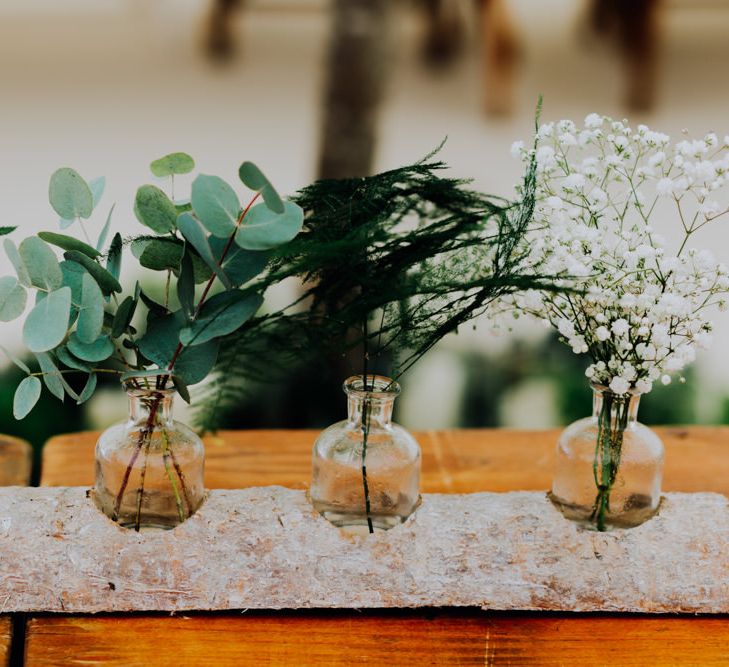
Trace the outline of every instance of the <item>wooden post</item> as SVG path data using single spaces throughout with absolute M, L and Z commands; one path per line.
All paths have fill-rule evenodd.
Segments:
M 322 130 L 318 174 L 322 178 L 358 177 L 372 174 L 377 135 L 378 111 L 388 77 L 387 54 L 389 0 L 334 0 L 332 27 L 326 65 L 326 79 L 322 115 Z

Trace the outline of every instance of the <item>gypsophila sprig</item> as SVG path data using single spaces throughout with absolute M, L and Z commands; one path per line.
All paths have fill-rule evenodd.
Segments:
M 692 248 L 689 243 L 695 232 L 728 212 L 726 189 L 729 166 L 729 135 L 722 140 L 712 133 L 699 140 L 683 139 L 673 144 L 668 136 L 640 124 L 635 131 L 622 121 L 590 113 L 581 128 L 568 119 L 539 126 L 536 148 L 528 150 L 521 141 L 514 144 L 511 152 L 526 161 L 537 151 L 537 202 L 534 218 L 534 229 L 529 240 L 532 264 L 545 273 L 562 276 L 581 291 L 516 294 L 515 307 L 553 325 L 575 353 L 588 353 L 593 361 L 586 370 L 586 377 L 620 395 L 631 391 L 648 392 L 657 380 L 665 384 L 695 358 L 696 351 L 710 342 L 712 306 L 724 307 L 723 296 L 729 288 L 728 269 L 707 250 Z M 661 210 L 661 224 L 676 225 L 683 234 L 673 249 L 661 232 L 668 230 L 651 223 Z M 672 220 L 664 217 L 665 199 L 675 212 Z

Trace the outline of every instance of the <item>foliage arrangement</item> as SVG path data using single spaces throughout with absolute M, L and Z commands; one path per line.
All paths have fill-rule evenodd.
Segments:
M 41 391 L 40 376 L 52 394 L 82 402 L 93 394 L 98 372 L 116 373 L 123 378 L 158 378 L 161 385 L 169 375 L 182 397 L 188 397 L 187 387 L 203 380 L 215 365 L 221 338 L 239 329 L 260 308 L 262 292 L 244 286 L 265 269 L 269 250 L 293 238 L 301 228 L 304 212 L 294 203 L 282 200 L 256 165 L 247 162 L 240 166 L 240 180 L 255 193 L 243 208 L 234 189 L 219 177 L 200 174 L 192 183 L 190 202 L 177 203 L 156 185 L 142 185 L 136 193 L 134 212 L 149 232 L 126 240 L 117 232 L 106 247 L 113 206 L 95 244 L 90 241 L 84 222 L 91 218 L 105 187 L 103 178 L 88 183 L 70 167 L 57 170 L 50 179 L 49 203 L 61 217 L 61 229 L 77 224 L 85 240 L 55 232 L 41 232 L 16 244 L 8 237 L 3 245 L 18 277 L 0 277 L 0 319 L 7 322 L 23 315 L 29 292 L 35 291 L 35 304 L 24 319 L 23 340 L 38 362 L 40 372 L 31 372 L 21 361 L 13 359 L 28 375 L 16 390 L 15 415 L 19 420 L 29 413 Z M 141 266 L 166 274 L 165 302 L 158 303 L 137 284 L 126 297 L 119 281 L 123 248 L 128 245 Z M 195 164 L 188 155 L 176 152 L 152 163 L 152 174 L 168 178 L 172 187 L 175 175 L 190 173 Z M 79 396 L 62 377 L 70 372 L 87 374 L 87 385 Z M 146 325 L 140 334 L 132 323 L 135 313 L 144 310 Z M 60 262 L 54 248 L 61 249 L 64 258 Z M 196 285 L 204 285 L 198 295 Z
M 487 196 L 470 189 L 466 182 L 439 175 L 445 164 L 427 160 L 367 178 L 319 181 L 303 189 L 294 199 L 306 212 L 303 233 L 276 252 L 262 285 L 295 277 L 303 283 L 303 292 L 287 308 L 262 316 L 256 326 L 243 327 L 227 339 L 220 357 L 227 372 L 220 374 L 202 405 L 202 422 L 213 426 L 218 412 L 239 397 L 240 383 L 251 378 L 270 377 L 277 366 L 287 368 L 313 355 L 354 360 L 350 374 L 361 375 L 367 389 L 373 364 L 391 363 L 389 375 L 394 381 L 415 364 L 438 341 L 484 311 L 497 299 L 524 289 L 552 289 L 550 278 L 532 273 L 523 241 L 531 223 L 535 188 L 535 163 L 527 169 L 521 201 L 511 202 Z M 366 453 L 369 425 L 367 404 L 362 414 L 362 471 L 367 503 Z M 266 354 L 284 347 L 288 353 L 284 357 Z
M 389 376 L 396 380 L 442 338 L 485 311 L 497 299 L 524 289 L 553 289 L 551 277 L 532 272 L 524 239 L 530 226 L 534 197 L 535 172 L 532 165 L 525 176 L 524 197 L 515 203 L 472 191 L 466 181 L 441 177 L 445 164 L 428 160 L 365 178 L 318 181 L 293 197 L 306 213 L 302 234 L 273 253 L 269 268 L 258 284 L 260 289 L 293 277 L 304 285 L 300 295 L 283 309 L 259 316 L 226 339 L 219 359 L 226 372 L 217 377 L 200 407 L 202 426 L 215 426 L 218 413 L 234 403 L 245 381 L 265 378 L 314 356 L 343 357 L 350 363 L 350 374 L 365 374 L 374 363 L 390 364 Z M 357 356 L 343 356 L 353 350 Z
M 0 319 L 7 322 L 24 314 L 28 293 L 35 292 L 35 303 L 24 320 L 23 339 L 40 367 L 35 372 L 19 359 L 12 359 L 27 375 L 15 390 L 14 417 L 22 420 L 38 401 L 44 383 L 48 390 L 62 401 L 66 395 L 81 404 L 94 393 L 98 373 L 113 373 L 135 387 L 162 390 L 172 381 L 179 394 L 189 402 L 188 385 L 199 383 L 212 371 L 218 356 L 221 339 L 235 332 L 255 314 L 263 301 L 261 286 L 251 288 L 248 283 L 265 269 L 271 249 L 294 238 L 302 228 L 303 212 L 297 204 L 282 200 L 264 174 L 251 162 L 243 162 L 238 173 L 242 184 L 254 192 L 243 207 L 234 188 L 219 177 L 201 174 L 192 181 L 190 201 L 173 201 L 174 176 L 191 172 L 195 166 L 191 156 L 175 152 L 151 163 L 152 174 L 169 181 L 170 195 L 155 185 L 145 184 L 136 191 L 134 213 L 147 232 L 125 240 L 118 232 L 107 245 L 113 207 L 93 245 L 85 226 L 96 210 L 104 188 L 103 178 L 88 183 L 71 168 L 61 168 L 50 177 L 49 203 L 61 217 L 60 228 L 78 227 L 85 240 L 57 232 L 43 232 L 23 240 L 18 246 L 7 237 L 3 246 L 18 276 L 0 278 Z M 166 275 L 164 301 L 157 302 L 137 284 L 126 296 L 119 281 L 123 251 L 128 245 L 141 266 Z M 161 394 L 151 406 L 148 424 L 140 433 L 136 451 L 127 469 L 126 480 L 140 450 L 151 437 Z M 64 378 L 68 373 L 81 373 L 87 377 L 84 389 L 77 394 Z M 55 248 L 64 253 L 60 262 Z M 121 500 L 125 483 L 118 493 Z
M 703 139 L 672 142 L 668 136 L 641 125 L 635 130 L 623 122 L 591 113 L 580 128 L 568 120 L 544 124 L 537 131 L 538 148 L 526 149 L 522 141 L 514 144 L 513 152 L 527 162 L 537 161 L 535 228 L 526 238 L 532 267 L 570 280 L 578 292 L 532 292 L 515 295 L 515 307 L 553 325 L 576 354 L 587 353 L 592 361 L 585 373 L 593 383 L 607 387 L 596 445 L 594 471 L 597 492 L 592 517 L 598 530 L 604 530 L 611 492 L 619 468 L 629 394 L 650 392 L 654 382 L 671 383 L 671 375 L 681 371 L 710 340 L 712 306 L 724 307 L 724 296 L 729 288 L 729 270 L 707 250 L 694 249 L 689 243 L 696 231 L 729 212 L 729 206 L 718 199 L 729 174 L 729 138 L 708 134 Z M 664 215 L 666 204 L 674 207 L 673 219 L 682 233 L 675 250 L 652 220 Z

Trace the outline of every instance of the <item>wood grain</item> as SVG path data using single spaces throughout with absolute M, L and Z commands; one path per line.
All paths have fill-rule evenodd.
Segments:
M 550 488 L 558 431 L 524 431 L 497 429 L 479 430 L 430 431 L 416 433 L 423 451 L 422 491 L 432 493 L 464 493 L 484 491 L 539 490 Z M 307 488 L 310 476 L 311 450 L 317 431 L 224 431 L 206 438 L 206 485 L 210 488 L 241 488 L 249 486 L 279 485 L 301 489 Z M 712 491 L 729 495 L 729 427 L 656 428 L 667 447 L 664 486 L 667 491 Z M 44 447 L 40 485 L 49 486 L 81 486 L 93 484 L 94 466 L 94 446 L 99 433 L 88 432 L 54 437 Z
M 418 665 L 467 665 L 620 666 L 693 665 L 707 667 L 729 664 L 729 619 L 711 618 L 597 616 L 503 615 L 448 610 L 427 614 L 421 612 L 377 613 L 252 613 L 236 616 L 203 616 L 165 617 L 144 615 L 129 617 L 46 617 L 29 620 L 26 664 L 35 667 L 65 664 L 85 664 L 132 667 L 169 666 L 349 665 L 362 664 L 412 667 Z
M 0 435 L 0 486 L 24 486 L 29 483 L 31 474 L 32 450 L 29 443 L 21 439 L 5 435 Z
M 10 616 L 0 616 L 0 667 L 4 667 L 9 664 L 9 660 L 12 634 L 12 624 Z

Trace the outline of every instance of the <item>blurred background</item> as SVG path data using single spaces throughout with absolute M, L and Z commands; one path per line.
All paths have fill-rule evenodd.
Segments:
M 58 166 L 72 166 L 88 179 L 104 174 L 108 180 L 101 210 L 116 202 L 114 230 L 128 235 L 138 226 L 131 209 L 136 187 L 150 181 L 148 162 L 171 151 L 186 151 L 195 157 L 197 170 L 233 181 L 242 160 L 257 162 L 283 193 L 292 193 L 318 177 L 364 175 L 415 161 L 449 137 L 441 153 L 455 176 L 472 177 L 483 191 L 510 197 L 523 168 L 508 150 L 514 139 L 529 139 L 537 96 L 544 94 L 544 119 L 581 118 L 593 110 L 678 135 L 683 128 L 700 137 L 709 130 L 729 135 L 728 56 L 729 2 L 702 0 L 190 0 L 4 0 L 0 5 L 0 198 L 4 225 L 20 225 L 19 237 L 44 229 L 55 230 L 58 222 L 47 201 L 47 179 Z M 521 324 L 512 335 L 495 338 L 478 324 L 446 339 L 404 378 L 396 419 L 413 429 L 477 426 L 542 427 L 564 424 L 588 414 L 591 400 L 583 371 L 588 361 L 576 357 L 541 326 Z M 714 348 L 700 356 L 684 383 L 658 389 L 642 401 L 641 416 L 644 423 L 729 423 L 729 361 L 725 352 L 729 320 L 718 318 Z M 117 386 L 105 387 L 83 411 L 46 396 L 28 419 L 16 424 L 12 417 L 12 394 L 20 377 L 4 359 L 0 363 L 0 432 L 21 435 L 39 446 L 50 434 L 105 426 L 123 416 L 126 407 Z M 321 427 L 344 416 L 345 402 L 337 389 L 343 377 L 321 375 L 331 390 L 308 402 L 292 387 L 272 386 L 241 394 L 241 407 L 226 418 L 226 425 L 238 427 Z M 729 231 L 719 223 L 697 240 L 729 261 Z M 2 345 L 22 354 L 19 326 L 3 326 Z M 13 272 L 4 255 L 1 274 Z

